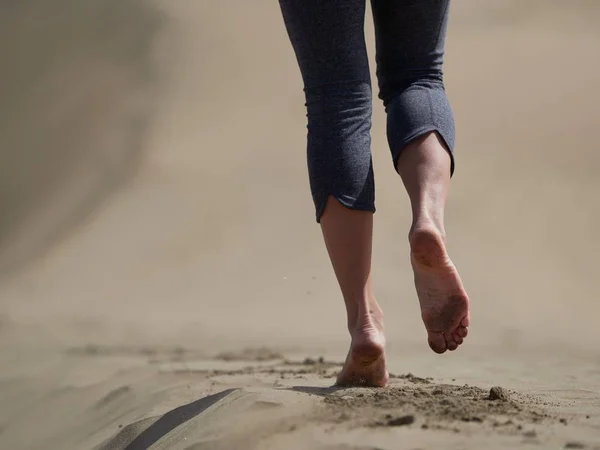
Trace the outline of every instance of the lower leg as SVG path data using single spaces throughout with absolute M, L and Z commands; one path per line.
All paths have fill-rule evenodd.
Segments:
M 379 386 L 385 384 L 387 377 L 383 355 L 384 344 L 382 314 L 373 296 L 370 279 L 372 225 L 374 205 L 374 181 L 372 171 L 370 148 L 370 136 L 372 97 L 369 65 L 364 33 L 366 0 L 323 1 L 319 0 L 279 0 L 284 20 L 303 78 L 308 120 L 308 141 L 307 150 L 310 184 L 317 212 L 329 254 L 345 300 L 352 343 L 346 363 L 338 378 L 338 384 L 361 384 Z M 323 195 L 330 195 L 322 215 Z
M 442 353 L 448 350 L 455 350 L 463 341 L 466 336 L 469 323 L 469 309 L 468 298 L 456 269 L 447 253 L 445 245 L 444 211 L 450 183 L 450 173 L 451 159 L 438 133 L 432 132 L 414 140 L 401 152 L 396 168 L 402 179 L 410 199 L 413 217 L 409 238 L 411 249 L 411 261 L 415 276 L 415 283 L 421 307 L 423 320 L 427 329 L 429 345 L 435 352 Z
M 410 199 L 413 219 L 411 230 L 426 222 L 435 227 L 443 237 L 445 233 L 444 226 L 444 211 L 450 185 L 450 173 L 451 159 L 437 133 L 430 132 L 414 140 L 403 150 L 398 159 L 396 168 L 401 177 Z
M 345 365 L 338 377 L 337 383 L 343 385 L 356 385 L 383 386 L 387 381 L 388 375 L 385 368 L 384 352 L 385 342 L 382 311 L 374 297 L 371 281 L 371 263 L 373 220 L 373 212 L 352 210 L 343 206 L 331 196 L 320 221 L 325 242 L 346 306 L 349 331 L 352 339 L 351 346 Z

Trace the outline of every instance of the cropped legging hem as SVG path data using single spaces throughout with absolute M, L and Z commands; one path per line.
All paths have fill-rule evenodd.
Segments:
M 333 193 L 326 193 L 314 199 L 316 210 L 316 219 L 317 223 L 321 223 L 321 218 L 325 210 L 329 198 L 333 198 L 343 206 L 351 210 L 364 211 L 374 213 L 377 211 L 373 202 L 364 201 L 341 194 L 337 194 L 332 192 Z
M 397 141 L 396 145 L 399 150 L 397 151 L 392 150 L 392 155 L 394 168 L 397 168 L 399 159 L 402 152 L 411 142 L 426 134 L 433 132 L 437 133 L 441 139 L 444 147 L 450 158 L 451 165 L 450 172 L 450 176 L 454 175 L 455 166 L 453 142 L 454 138 L 453 132 L 434 125 L 424 125 L 414 130 L 403 138 Z
M 407 147 L 411 142 L 428 133 L 435 132 L 439 135 L 450 158 L 451 163 L 450 176 L 454 175 L 454 170 L 455 164 L 454 160 L 453 149 L 449 143 L 452 142 L 453 134 L 448 135 L 447 131 L 435 126 L 427 125 L 414 130 L 396 143 L 399 149 L 398 151 L 393 153 L 393 158 L 394 168 L 397 168 L 398 161 L 403 149 Z M 374 202 L 364 201 L 342 194 L 330 193 L 326 192 L 321 195 L 315 196 L 314 200 L 316 211 L 316 220 L 319 224 L 329 198 L 333 198 L 343 206 L 349 209 L 374 213 L 377 211 Z

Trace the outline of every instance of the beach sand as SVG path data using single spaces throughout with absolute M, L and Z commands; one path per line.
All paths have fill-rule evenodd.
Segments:
M 598 266 L 600 206 L 599 149 L 594 133 L 600 122 L 598 79 L 600 39 L 600 5 L 590 0 L 455 0 L 452 5 L 445 69 L 447 90 L 457 122 L 456 170 L 446 214 L 449 251 L 460 272 L 472 302 L 470 336 L 457 352 L 437 355 L 429 350 L 412 281 L 408 251 L 409 204 L 386 147 L 383 105 L 375 98 L 372 134 L 377 191 L 373 269 L 376 295 L 386 314 L 390 384 L 384 389 L 341 389 L 332 387 L 349 345 L 344 308 L 314 216 L 305 163 L 305 110 L 300 76 L 276 2 L 107 0 L 102 2 L 21 0 L 0 5 L 0 343 L 0 448 L 13 450 L 266 449 L 384 450 L 566 448 L 600 449 L 600 315 Z M 373 60 L 373 28 L 368 14 L 366 35 Z

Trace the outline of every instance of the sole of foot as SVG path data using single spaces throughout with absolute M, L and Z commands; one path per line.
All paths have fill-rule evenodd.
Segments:
M 469 300 L 457 270 L 447 253 L 442 233 L 437 230 L 432 224 L 416 224 L 410 234 L 411 260 L 414 272 L 415 285 L 421 308 L 422 318 L 428 334 L 428 342 L 431 349 L 437 353 L 456 350 L 464 341 L 468 334 L 469 318 Z

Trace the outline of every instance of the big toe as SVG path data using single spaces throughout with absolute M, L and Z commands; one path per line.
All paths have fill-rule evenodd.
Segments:
M 439 354 L 445 353 L 448 348 L 446 341 L 442 333 L 430 332 L 428 330 L 428 342 L 431 349 L 435 352 Z

